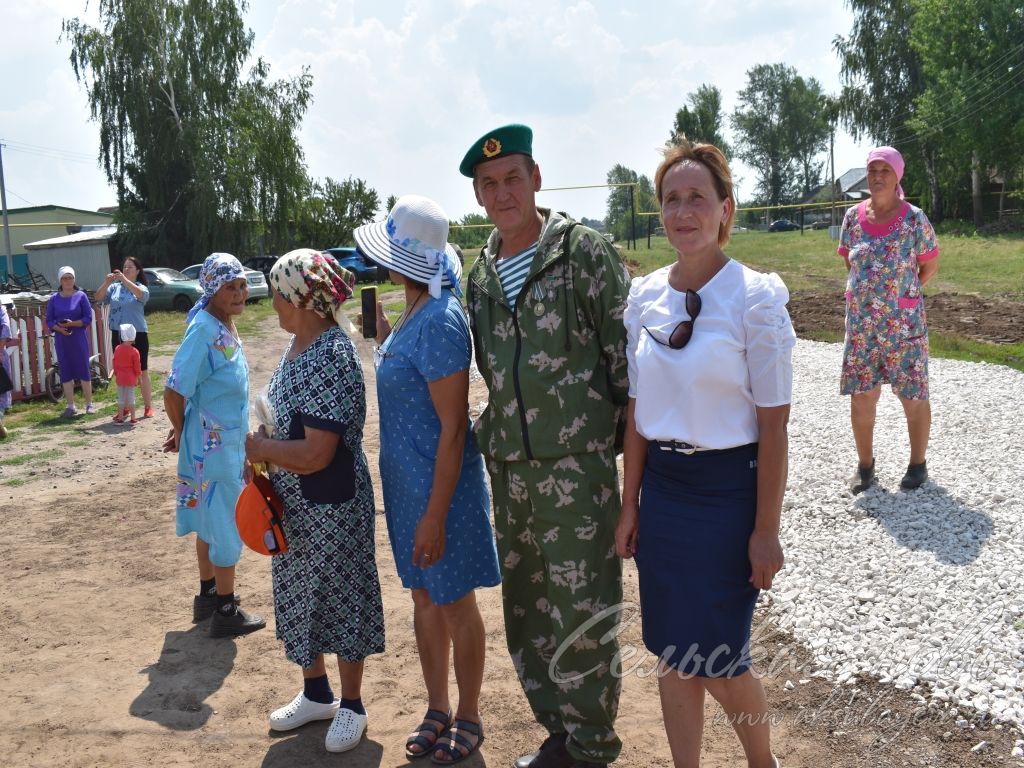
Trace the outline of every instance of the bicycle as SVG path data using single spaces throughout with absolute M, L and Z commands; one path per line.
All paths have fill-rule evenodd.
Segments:
M 54 349 L 53 356 L 53 364 L 46 372 L 44 376 L 44 388 L 52 402 L 59 403 L 63 398 L 63 385 L 61 381 L 58 362 Z M 92 387 L 94 392 L 106 390 L 109 384 L 109 377 L 98 353 L 89 358 Z

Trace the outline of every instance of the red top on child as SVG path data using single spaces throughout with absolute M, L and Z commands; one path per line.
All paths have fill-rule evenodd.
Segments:
M 115 347 L 113 358 L 114 375 L 118 386 L 124 386 L 133 387 L 137 385 L 141 376 L 141 358 L 139 352 L 132 343 L 136 335 L 134 327 L 129 324 L 120 326 L 121 343 Z

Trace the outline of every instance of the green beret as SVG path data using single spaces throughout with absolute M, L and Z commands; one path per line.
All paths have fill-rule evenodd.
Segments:
M 482 162 L 515 154 L 522 154 L 532 157 L 532 130 L 527 126 L 520 124 L 510 124 L 495 129 L 487 133 L 475 142 L 464 157 L 459 167 L 460 172 L 465 176 L 472 178 L 475 166 Z

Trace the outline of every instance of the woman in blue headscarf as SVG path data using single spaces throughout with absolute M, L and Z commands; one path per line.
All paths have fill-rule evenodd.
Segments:
M 234 590 L 235 568 L 243 548 L 235 522 L 234 507 L 243 486 L 244 442 L 248 427 L 249 372 L 233 317 L 243 312 L 248 292 L 243 266 L 233 255 L 217 252 L 205 258 L 199 279 L 205 293 L 187 315 L 188 328 L 172 362 L 164 393 L 165 409 L 172 426 L 163 451 L 179 453 L 176 504 L 176 535 L 195 534 L 201 588 L 193 600 L 193 622 L 211 617 L 210 636 L 217 637 L 246 634 L 265 627 L 264 618 L 241 611 Z

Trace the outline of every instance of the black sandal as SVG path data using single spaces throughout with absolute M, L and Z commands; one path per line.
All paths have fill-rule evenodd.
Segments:
M 484 741 L 484 735 L 482 723 L 475 723 L 471 721 L 456 718 L 449 728 L 438 740 L 434 746 L 431 762 L 437 765 L 452 765 L 460 762 L 468 758 L 477 751 Z M 465 731 L 471 736 L 477 737 L 476 743 L 472 745 L 466 737 L 462 735 L 461 731 Z M 436 755 L 437 751 L 442 751 L 448 759 L 438 759 Z M 447 739 L 447 743 L 442 743 L 442 739 Z M 466 749 L 465 754 L 459 747 Z
M 431 754 L 438 740 L 454 724 L 453 714 L 450 708 L 447 713 L 434 709 L 428 709 L 420 725 L 416 730 L 416 735 L 407 739 L 405 747 L 405 754 L 408 759 L 417 759 Z M 414 746 L 419 747 L 422 751 L 416 752 L 410 750 Z

